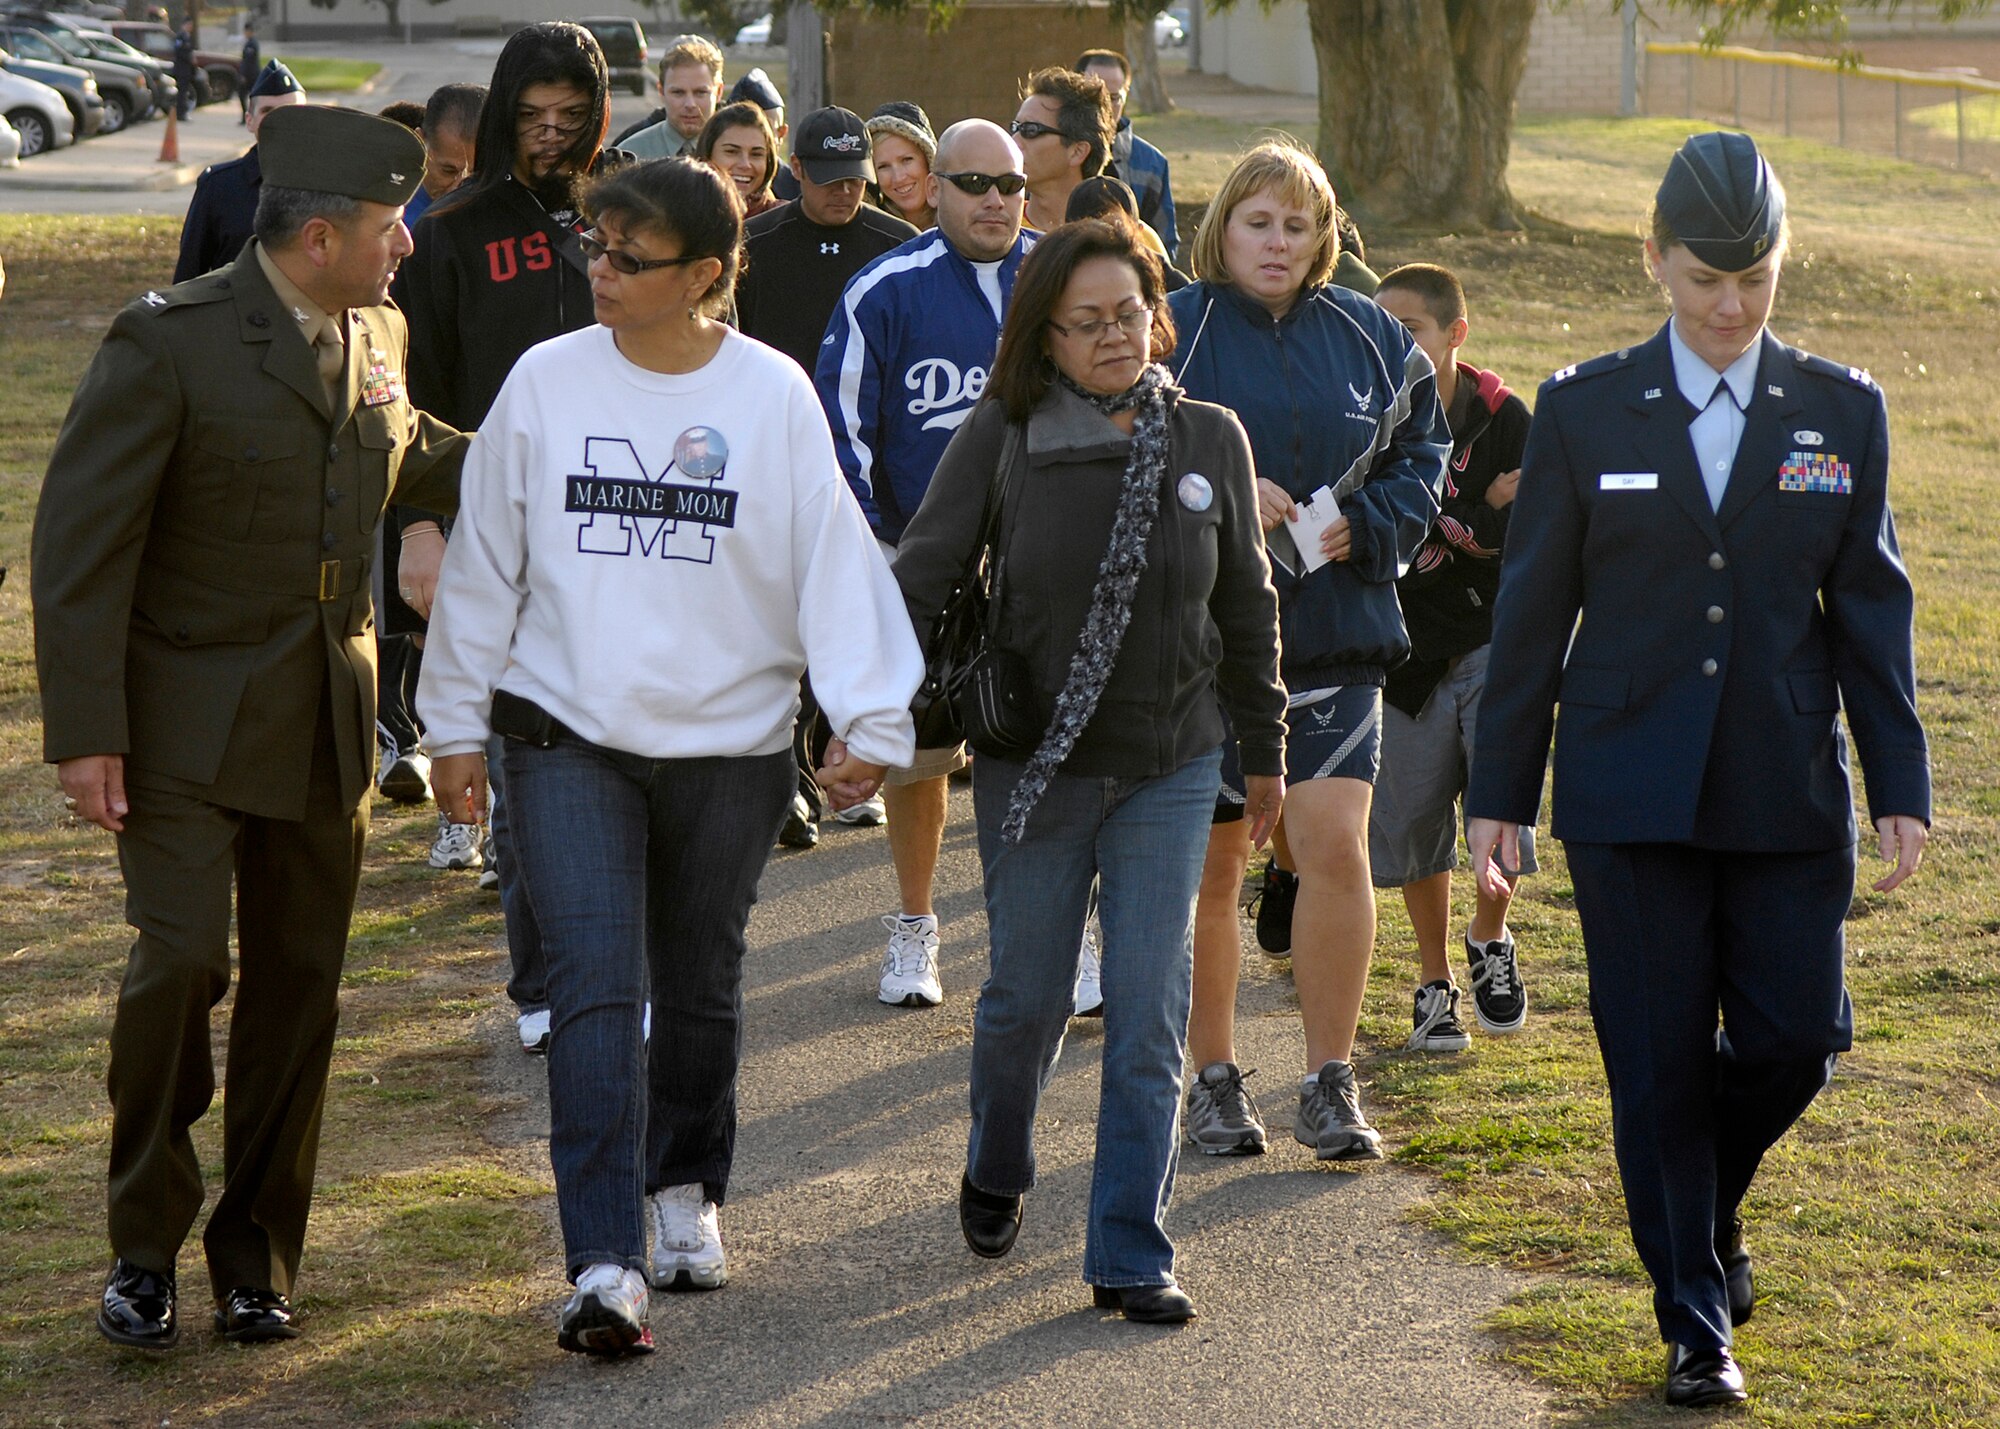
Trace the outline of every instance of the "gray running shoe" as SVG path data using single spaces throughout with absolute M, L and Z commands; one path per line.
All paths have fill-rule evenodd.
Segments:
M 1413 1019 L 1413 1032 L 1407 1043 L 1407 1049 L 1417 1051 L 1452 1052 L 1467 1050 L 1470 1044 L 1469 1034 L 1458 1016 L 1459 989 L 1447 980 L 1438 980 L 1421 986 L 1416 992 Z
M 1346 1061 L 1328 1060 L 1313 1079 L 1302 1087 L 1294 1128 L 1295 1140 L 1314 1149 L 1319 1160 L 1380 1160 L 1383 1156 L 1380 1134 L 1364 1119 L 1352 1065 Z
M 1267 1132 L 1244 1082 L 1253 1072 L 1241 1072 L 1233 1062 L 1214 1062 L 1203 1068 L 1188 1090 L 1184 1127 L 1186 1139 L 1207 1155 L 1260 1155 L 1267 1150 Z

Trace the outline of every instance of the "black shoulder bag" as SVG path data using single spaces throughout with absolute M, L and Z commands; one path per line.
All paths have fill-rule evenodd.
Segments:
M 983 508 L 978 539 L 965 568 L 941 605 L 925 647 L 925 675 L 912 702 L 918 749 L 948 748 L 964 740 L 980 751 L 1025 758 L 1043 734 L 1028 664 L 1019 654 L 1002 648 L 993 638 L 992 624 L 999 608 L 1000 574 L 1005 558 L 995 548 L 1013 466 L 1021 441 L 1021 426 L 1009 422 Z

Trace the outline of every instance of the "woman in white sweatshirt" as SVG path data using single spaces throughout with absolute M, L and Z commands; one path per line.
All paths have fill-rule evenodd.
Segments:
M 909 703 L 921 676 L 922 658 L 897 587 L 839 473 L 824 416 L 805 373 L 789 358 L 722 325 L 741 253 L 741 200 L 706 166 L 674 158 L 621 170 L 591 195 L 596 229 L 584 238 L 598 325 L 530 348 L 510 373 L 468 462 L 460 517 L 440 581 L 419 695 L 440 803 L 454 818 L 472 819 L 484 803 L 483 742 L 501 734 L 524 883 L 542 928 L 549 966 L 551 1146 L 569 1278 L 578 1286 L 557 1324 L 563 1348 L 610 1355 L 650 1351 L 647 1285 L 714 1289 L 727 1277 L 717 1222 L 734 1151 L 744 932 L 754 892 L 796 782 L 789 741 L 806 663 L 835 736 L 828 782 L 838 805 L 872 794 L 884 771 L 914 757 Z M 651 985 L 654 1035 L 642 1051 L 641 1003 Z M 655 1246 L 648 1267 L 644 1215 L 650 1203 Z

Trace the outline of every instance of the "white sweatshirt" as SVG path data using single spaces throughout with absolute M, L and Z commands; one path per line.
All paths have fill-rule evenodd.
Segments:
M 433 757 L 479 750 L 488 738 L 491 698 L 499 687 L 537 703 L 585 740 L 652 758 L 759 755 L 786 749 L 799 705 L 797 686 L 806 665 L 832 729 L 861 760 L 901 768 L 915 756 L 909 703 L 922 677 L 922 656 L 897 585 L 839 471 L 824 413 L 806 376 L 790 358 L 731 330 L 711 361 L 694 373 L 666 375 L 639 368 L 618 352 L 610 329 L 594 326 L 537 345 L 520 358 L 498 395 L 465 466 L 460 513 L 447 550 L 427 638 L 417 702 Z

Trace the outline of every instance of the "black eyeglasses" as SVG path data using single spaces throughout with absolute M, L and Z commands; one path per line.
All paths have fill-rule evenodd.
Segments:
M 1127 336 L 1136 337 L 1149 330 L 1154 320 L 1154 311 L 1149 308 L 1140 308 L 1119 315 L 1112 319 L 1090 319 L 1067 326 L 1049 320 L 1048 326 L 1066 337 L 1074 337 L 1087 342 L 1096 342 L 1114 327 Z
M 990 190 L 997 188 L 1002 195 L 1010 197 L 1018 194 L 1025 188 L 1027 181 L 1026 176 L 1019 172 L 994 175 L 973 172 L 957 173 L 940 173 L 935 176 L 951 183 L 963 192 L 975 196 L 983 196 Z
M 687 255 L 673 258 L 650 260 L 639 259 L 625 252 L 608 247 L 593 229 L 577 235 L 587 261 L 594 261 L 601 255 L 615 271 L 628 275 L 635 275 L 651 270 L 672 267 L 698 261 L 711 255 Z
M 1019 138 L 1030 140 L 1046 135 L 1053 135 L 1067 140 L 1068 136 L 1059 128 L 1036 121 L 1016 119 L 1009 124 L 1009 133 Z

